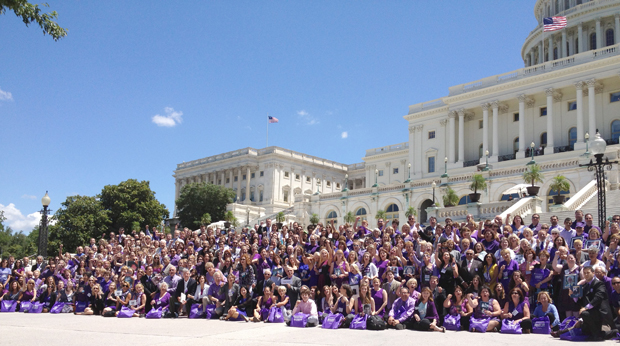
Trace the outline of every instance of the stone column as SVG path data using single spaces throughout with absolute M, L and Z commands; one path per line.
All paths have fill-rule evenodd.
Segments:
M 391 161 L 390 163 L 389 161 L 385 163 L 385 170 L 384 174 L 387 175 L 387 184 L 390 185 L 391 183 Z
M 225 185 L 225 171 L 221 171 L 220 173 L 221 185 L 225 187 L 226 183 Z
M 415 127 L 411 124 L 408 129 L 409 129 L 409 156 L 408 154 L 409 160 L 413 167 L 414 165 L 413 169 L 415 169 L 414 162 L 415 164 L 415 151 L 414 153 L 415 147 Z
M 545 155 L 552 154 L 554 150 L 553 131 L 553 105 L 554 99 L 553 101 L 554 88 L 549 88 L 544 90 L 547 96 L 547 145 L 544 151 Z
M 246 191 L 245 200 L 246 204 L 250 204 L 251 203 L 250 196 L 250 183 L 251 173 L 250 168 L 248 165 L 246 168 Z
M 581 147 L 584 147 L 584 136 L 585 134 L 583 120 L 583 81 L 579 81 L 574 84 L 576 89 L 577 115 L 577 123 L 576 127 L 577 135 L 577 141 L 575 145 L 575 149 L 581 149 Z
M 229 173 L 230 189 L 233 189 L 234 187 L 233 170 L 234 169 L 229 169 L 228 171 Z
M 416 145 L 417 149 L 416 158 L 417 161 L 415 165 L 416 167 L 417 174 L 421 175 L 423 171 L 426 171 L 422 168 L 424 167 L 423 156 L 423 144 L 422 146 L 423 140 L 422 132 L 423 130 L 423 125 L 417 125 L 416 128 Z
M 481 104 L 481 105 L 483 112 L 483 146 L 482 151 L 483 155 L 488 149 L 488 111 L 489 105 L 490 104 L 486 103 Z M 482 157 L 480 162 L 484 162 L 486 158 Z
M 525 156 L 525 104 L 526 96 L 527 95 L 523 94 L 518 95 L 519 107 L 519 140 L 518 153 L 516 154 L 516 158 L 524 158 Z
M 615 17 L 615 29 L 614 33 L 615 37 L 614 43 L 617 44 L 619 43 L 620 35 L 620 14 L 615 14 L 614 19 Z
M 544 63 L 544 41 L 542 38 L 539 44 L 538 64 L 540 64 Z M 544 34 L 543 35 L 544 37 Z
M 316 185 L 316 172 L 312 172 L 311 185 L 311 190 L 313 194 L 316 192 L 315 183 Z
M 589 114 L 589 126 L 588 130 L 592 141 L 595 137 L 597 127 L 596 126 L 595 103 L 595 91 L 596 79 L 591 79 L 586 81 L 588 86 Z
M 585 45 L 585 41 L 583 38 L 583 27 L 582 23 L 578 23 L 578 34 L 577 36 L 578 40 L 578 44 L 573 51 L 574 53 L 575 54 L 580 53 L 586 51 L 587 48 L 583 48 L 588 46 Z
M 300 181 L 301 194 L 303 195 L 305 190 L 304 189 L 305 179 L 306 179 L 305 175 L 306 171 L 305 170 L 301 170 Z
M 567 42 L 566 37 L 567 39 L 566 28 L 564 28 L 563 30 L 562 28 L 562 32 L 561 51 L 561 58 L 565 58 L 568 55 L 566 43 Z
M 603 40 L 602 41 L 601 24 L 601 18 L 599 17 L 597 18 L 596 19 L 596 49 L 598 49 L 602 48 L 602 44 Z
M 294 201 L 294 191 L 293 187 L 294 177 L 294 167 L 291 167 L 289 175 L 289 204 L 292 205 Z
M 237 187 L 237 197 L 238 201 L 241 201 L 241 189 L 242 171 L 242 167 L 239 167 L 237 170 L 238 174 Z
M 499 113 L 499 102 L 500 101 L 496 100 L 492 102 L 493 112 L 493 143 L 492 156 L 494 157 L 494 161 L 498 160 L 499 152 L 499 121 L 498 117 Z
M 460 109 L 458 112 L 459 122 L 459 139 L 458 158 L 458 162 L 462 165 L 465 161 L 464 157 L 465 147 L 464 149 L 465 144 L 464 135 L 464 109 Z
M 549 34 L 548 43 L 548 61 L 552 61 L 553 59 L 553 35 L 551 34 Z
M 448 162 L 451 164 L 455 162 L 455 120 L 457 113 L 456 111 L 450 111 L 449 113 L 448 144 Z

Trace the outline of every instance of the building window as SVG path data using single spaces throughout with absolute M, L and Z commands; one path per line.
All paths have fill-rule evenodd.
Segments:
M 326 223 L 329 224 L 333 221 L 334 224 L 337 224 L 337 214 L 335 211 L 331 211 L 327 214 L 326 219 Z
M 542 116 L 546 116 L 547 114 L 547 107 L 541 107 L 540 110 L 540 114 L 541 118 Z
M 614 30 L 612 29 L 608 29 L 606 32 L 606 46 L 610 46 L 615 44 Z
M 254 196 L 254 192 L 255 191 L 251 190 L 250 195 L 250 201 L 254 202 L 255 200 Z
M 393 174 L 398 174 L 399 173 L 399 169 L 398 168 L 394 168 L 393 170 Z
M 255 178 L 255 173 L 251 173 L 251 179 Z
M 218 181 L 218 185 L 222 185 L 222 183 L 221 179 L 219 180 Z
M 566 49 L 567 55 L 570 55 L 570 45 L 568 40 L 566 43 Z
M 356 218 L 358 216 L 359 216 L 361 220 L 365 220 L 367 217 L 367 212 L 365 208 L 361 207 L 355 211 Z
M 306 182 L 309 183 L 311 182 L 311 178 L 310 177 L 306 177 Z
M 331 186 L 331 182 L 329 181 L 327 181 L 326 184 L 327 187 L 330 187 Z
M 264 175 L 264 171 L 260 171 L 260 175 L 258 176 L 263 177 Z
M 383 170 L 379 170 L 378 172 L 378 176 L 383 176 L 384 172 Z
M 300 180 L 300 175 L 298 174 L 295 175 L 295 180 L 298 181 Z
M 247 178 L 248 177 L 244 174 L 242 177 L 242 180 L 246 180 Z
M 227 184 L 230 183 L 230 178 L 226 178 L 226 182 Z
M 568 111 L 572 111 L 577 109 L 577 102 L 575 101 L 570 101 L 572 102 L 568 102 Z
M 513 122 L 518 122 L 519 120 L 519 113 L 514 113 L 513 116 Z
M 317 178 L 316 180 L 317 180 L 316 184 L 319 185 L 321 185 L 321 179 Z
M 513 140 L 513 152 L 516 154 L 518 152 L 519 148 L 519 139 L 518 137 Z
M 480 144 L 479 147 L 479 158 L 482 158 L 483 156 L 483 144 Z
M 336 188 L 339 189 L 340 189 L 340 183 L 336 183 Z
M 612 140 L 616 143 L 620 137 L 620 120 L 614 120 L 611 124 L 611 130 Z
M 390 220 L 397 219 L 399 216 L 399 206 L 393 203 L 386 208 L 386 218 L 385 222 L 389 224 L 387 221 Z
M 471 202 L 469 195 L 464 195 L 466 196 L 461 197 L 458 204 L 461 205 L 472 203 Z
M 241 191 L 241 193 L 240 200 L 243 201 L 245 200 L 245 195 L 246 195 L 245 191 L 246 191 L 244 187 Z
M 428 134 L 428 139 L 434 139 L 435 137 L 435 131 L 429 131 Z
M 234 182 L 237 182 L 238 180 L 238 176 L 235 176 L 234 178 Z
M 547 143 L 547 132 L 543 132 L 540 136 L 540 141 L 541 145 L 543 148 L 546 147 Z
M 553 50 L 553 59 L 556 60 L 558 59 L 558 49 L 556 46 Z
M 289 191 L 285 190 L 284 192 L 283 190 L 283 198 L 284 202 L 288 202 L 289 198 Z
M 483 120 L 479 120 L 479 129 L 483 129 Z
M 263 190 L 260 190 L 259 193 L 259 202 L 263 202 Z
M 435 158 L 433 155 L 432 157 L 428 157 L 428 173 L 434 173 L 435 171 Z
M 565 11 L 570 8 L 569 0 L 564 0 L 564 6 L 563 10 Z
M 592 33 L 590 36 L 590 50 L 595 50 L 597 49 L 596 42 L 596 33 Z
M 579 52 L 579 40 L 577 37 L 575 40 L 574 50 L 574 54 L 578 54 Z
M 289 178 L 289 172 L 284 172 L 284 176 L 285 178 Z
M 582 0 L 576 0 L 576 5 L 581 5 L 582 4 Z
M 620 101 L 620 92 L 610 93 L 610 102 L 616 102 Z
M 574 144 L 577 140 L 577 131 L 576 127 L 573 127 L 569 129 L 568 134 L 569 142 L 569 146 L 572 148 Z

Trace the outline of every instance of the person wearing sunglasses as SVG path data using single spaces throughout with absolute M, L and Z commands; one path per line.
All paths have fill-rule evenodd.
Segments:
M 530 313 L 529 304 L 525 301 L 523 293 L 520 288 L 513 288 L 510 292 L 510 296 L 505 304 L 501 315 L 503 319 L 507 319 L 511 321 L 511 323 L 519 323 L 522 329 L 523 333 L 527 334 L 531 333 L 532 326 L 532 322 L 530 318 Z
M 74 313 L 77 315 L 101 315 L 103 311 L 105 306 L 105 302 L 103 293 L 99 284 L 95 284 L 92 288 L 92 290 L 89 305 L 90 306 L 86 307 L 83 313 Z

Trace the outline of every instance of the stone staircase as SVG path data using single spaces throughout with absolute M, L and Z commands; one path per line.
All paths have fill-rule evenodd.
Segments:
M 606 190 L 606 214 L 608 218 L 616 214 L 620 214 L 620 190 Z M 561 225 L 563 224 L 565 218 L 570 218 L 574 221 L 574 211 L 572 210 L 566 211 L 550 212 L 540 213 L 540 223 L 550 223 L 550 218 L 553 214 L 557 216 Z M 598 194 L 594 192 L 594 196 L 580 208 L 585 213 L 591 213 L 594 219 L 593 223 L 598 226 Z M 526 226 L 531 223 L 531 215 L 529 215 L 524 217 Z

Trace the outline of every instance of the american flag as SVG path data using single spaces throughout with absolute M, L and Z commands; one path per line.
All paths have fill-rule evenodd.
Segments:
M 566 27 L 567 25 L 567 20 L 565 16 L 557 16 L 555 17 L 548 17 L 543 19 L 544 28 L 544 32 L 553 31 L 559 30 Z
M 271 116 L 268 116 L 268 119 L 269 123 L 277 123 L 280 121 L 276 118 Z

